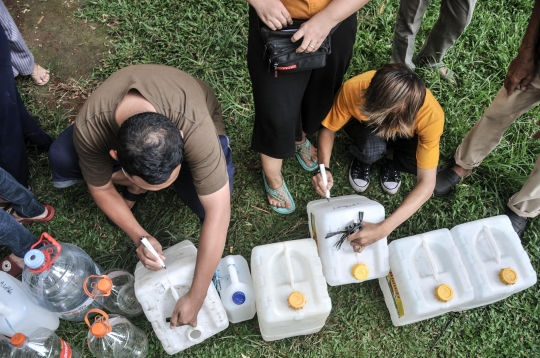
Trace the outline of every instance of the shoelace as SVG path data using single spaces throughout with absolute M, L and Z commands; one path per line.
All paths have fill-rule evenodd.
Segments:
M 390 167 L 386 167 L 383 173 L 383 182 L 399 182 L 400 180 L 400 172 Z
M 360 178 L 365 178 L 369 176 L 369 170 L 370 170 L 369 166 L 358 164 L 354 165 L 353 164 L 352 172 L 352 176 L 356 178 L 362 177 Z

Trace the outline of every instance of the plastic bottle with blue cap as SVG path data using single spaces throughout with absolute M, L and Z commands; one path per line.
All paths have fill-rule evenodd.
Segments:
M 221 259 L 217 269 L 214 282 L 218 291 L 230 322 L 236 323 L 252 319 L 256 313 L 255 300 L 253 285 L 247 261 L 240 255 L 230 255 Z

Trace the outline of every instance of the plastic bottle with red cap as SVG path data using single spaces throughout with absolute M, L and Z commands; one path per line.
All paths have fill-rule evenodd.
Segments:
M 79 352 L 59 337 L 52 331 L 46 328 L 38 328 L 27 336 L 21 333 L 17 333 L 11 337 L 10 341 L 0 340 L 0 357 L 23 358 L 59 357 L 60 358 L 81 358 L 82 356 Z
M 126 270 L 118 269 L 112 269 L 107 271 L 102 275 L 93 275 L 88 277 L 84 283 L 84 289 L 88 296 L 96 299 L 100 305 L 112 313 L 119 314 L 129 318 L 140 315 L 143 311 L 142 307 L 135 296 L 134 285 L 135 279 L 133 275 Z
M 95 300 L 87 295 L 83 288 L 83 282 L 89 275 L 99 275 L 102 270 L 83 250 L 76 246 L 66 243 L 59 243 L 47 233 L 43 233 L 39 241 L 34 244 L 24 257 L 25 266 L 22 280 L 26 291 L 31 300 L 50 311 L 60 313 L 60 318 L 71 321 L 82 321 L 89 309 L 100 306 Z
M 89 328 L 87 339 L 89 348 L 92 354 L 97 358 L 143 358 L 147 356 L 148 352 L 148 340 L 146 334 L 140 329 L 132 324 L 129 320 L 122 316 L 113 314 L 107 315 L 104 311 L 97 309 L 91 309 L 87 314 L 85 321 Z M 93 323 L 89 322 L 89 315 L 93 313 L 97 313 Z

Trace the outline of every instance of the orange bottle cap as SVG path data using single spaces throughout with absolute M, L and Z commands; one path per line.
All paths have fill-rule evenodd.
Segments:
M 105 278 L 100 280 L 99 280 L 97 284 L 97 289 L 102 292 L 106 293 L 110 293 L 111 290 L 113 285 L 111 280 L 107 278 Z
M 17 347 L 21 347 L 26 341 L 27 337 L 23 334 L 21 333 L 17 333 L 11 337 L 10 342 L 13 346 Z
M 108 326 L 102 322 L 100 322 L 98 321 L 93 324 L 90 330 L 91 334 L 99 338 L 102 338 L 106 336 L 109 332 Z
M 508 285 L 512 285 L 516 283 L 518 279 L 518 275 L 516 271 L 514 269 L 510 268 L 504 268 L 502 269 L 501 269 L 498 275 L 499 279 L 503 284 Z
M 303 308 L 306 303 L 306 299 L 303 293 L 299 292 L 300 291 L 295 291 L 290 294 L 288 298 L 288 303 L 291 308 L 295 310 L 299 310 Z
M 442 284 L 436 288 L 435 291 L 435 296 L 439 301 L 446 302 L 450 301 L 453 297 L 454 292 L 450 285 L 445 284 Z

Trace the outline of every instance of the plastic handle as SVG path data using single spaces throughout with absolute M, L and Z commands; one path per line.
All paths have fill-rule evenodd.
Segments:
M 226 261 L 227 263 L 230 276 L 231 280 L 231 284 L 238 284 L 239 282 L 238 275 L 236 270 L 236 266 L 232 257 L 228 257 Z
M 431 251 L 427 242 L 423 238 L 422 245 L 422 246 L 432 270 L 433 274 L 434 277 L 436 281 L 439 281 L 438 276 L 438 269 L 437 267 Z
M 29 268 L 29 271 L 33 273 L 40 273 L 51 268 L 53 263 L 55 262 L 62 252 L 62 248 L 60 244 L 49 234 L 47 232 L 43 232 L 41 235 L 39 240 L 31 246 L 31 249 L 34 249 L 37 245 L 42 244 L 46 245 L 48 244 L 53 245 L 54 249 L 48 248 L 42 251 L 45 256 L 45 263 L 41 266 L 36 269 Z M 56 249 L 56 253 L 54 252 Z
M 295 291 L 294 278 L 293 272 L 287 247 L 285 243 L 284 244 L 284 255 L 286 260 L 287 268 L 289 274 L 291 286 L 293 291 Z
M 89 318 L 88 318 L 91 313 L 95 313 L 99 314 L 94 318 L 94 321 L 105 321 L 110 328 L 110 326 L 108 323 L 109 317 L 107 313 L 102 310 L 95 308 L 91 308 L 93 309 L 88 310 L 86 314 L 84 319 L 89 328 L 93 325 L 89 322 Z
M 493 253 L 498 266 L 502 265 L 501 264 L 501 255 L 500 251 L 492 234 L 490 230 L 487 226 L 484 226 L 483 229 L 484 234 L 490 244 Z
M 9 307 L 5 305 L 0 301 L 0 315 L 4 316 L 8 316 L 12 311 L 13 310 Z
M 104 292 L 100 291 L 97 287 L 97 285 L 95 282 L 91 283 L 92 292 L 91 293 L 88 289 L 88 280 L 92 278 L 97 278 L 104 279 L 108 280 L 112 282 L 108 276 L 104 275 L 90 275 L 84 280 L 83 284 L 83 288 L 85 292 L 89 297 L 94 298 L 104 296 L 109 296 L 111 292 Z

